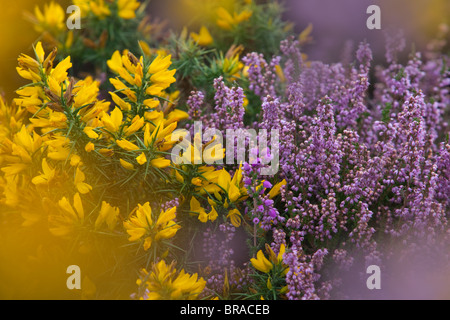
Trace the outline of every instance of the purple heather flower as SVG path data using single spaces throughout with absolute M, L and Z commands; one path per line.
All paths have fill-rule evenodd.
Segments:
M 280 64 L 281 57 L 277 56 L 272 59 L 270 63 L 267 63 L 263 55 L 253 52 L 248 54 L 242 59 L 245 64 L 248 68 L 248 78 L 250 82 L 249 87 L 257 96 L 264 97 L 270 95 L 276 97 L 276 92 L 275 83 L 277 78 L 275 66 Z
M 221 129 L 243 129 L 244 127 L 243 119 L 245 111 L 243 106 L 244 102 L 244 93 L 242 88 L 236 87 L 228 88 L 225 84 L 222 77 L 220 77 L 214 80 L 214 88 L 216 91 L 214 98 L 215 102 L 214 113 L 212 116 L 212 123 L 214 127 Z
M 269 213 L 268 213 L 270 217 L 275 218 L 276 218 L 277 214 L 278 214 L 277 210 L 274 209 L 274 208 L 270 208 L 272 209 L 269 209 Z
M 268 181 L 267 180 L 263 182 L 263 187 L 266 188 L 272 188 L 272 184 Z
M 252 179 L 248 177 L 245 177 L 244 179 L 244 183 L 246 186 L 250 186 L 252 183 Z
M 367 264 L 381 264 L 399 253 L 397 246 L 402 245 L 402 254 L 418 253 L 430 249 L 450 257 L 446 252 L 450 243 L 448 224 L 450 200 L 450 146 L 445 140 L 448 134 L 448 110 L 450 99 L 449 57 L 437 51 L 411 54 L 404 64 L 398 57 L 405 46 L 403 39 L 397 35 L 387 40 L 386 66 L 374 66 L 372 52 L 368 43 L 361 43 L 352 54 L 346 54 L 347 60 L 327 65 L 319 61 L 303 62 L 298 42 L 292 38 L 282 42 L 280 49 L 282 56 L 270 58 L 252 52 L 242 59 L 249 68 L 249 89 L 259 97 L 261 102 L 255 119 L 246 124 L 248 128 L 269 130 L 275 127 L 279 132 L 279 172 L 270 181 L 287 180 L 276 198 L 270 199 L 267 190 L 273 187 L 266 177 L 260 176 L 261 162 L 272 148 L 269 143 L 266 152 L 249 148 L 252 162 L 243 164 L 243 180 L 248 193 L 248 200 L 240 203 L 246 216 L 261 228 L 261 232 L 276 253 L 283 243 L 287 248 L 283 261 L 289 268 L 286 278 L 287 299 L 306 299 L 329 298 L 339 291 L 340 278 L 324 271 L 329 264 L 334 264 L 340 271 L 352 270 L 359 257 Z M 227 88 L 219 77 L 215 82 L 214 111 L 201 113 L 203 118 L 221 128 L 232 128 L 244 125 L 241 91 L 239 87 Z M 208 280 L 217 288 L 225 276 L 217 270 L 226 262 L 229 269 L 232 251 L 224 249 L 214 264 L 216 275 Z M 201 95 L 193 93 L 188 104 L 192 110 L 209 105 L 201 102 Z M 278 83 L 275 70 L 276 65 L 281 65 L 287 81 L 282 84 Z M 212 240 L 206 245 L 215 256 L 220 240 Z M 226 231 L 222 225 L 219 232 L 230 234 L 234 232 Z M 257 188 L 263 179 L 263 188 Z

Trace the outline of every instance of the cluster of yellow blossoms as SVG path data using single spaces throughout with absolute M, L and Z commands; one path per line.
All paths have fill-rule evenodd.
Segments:
M 157 218 L 156 222 L 153 222 L 154 218 L 152 218 L 152 210 L 148 201 L 143 205 L 139 205 L 135 212 L 131 215 L 128 220 L 124 222 L 124 226 L 130 236 L 128 241 L 135 241 L 145 236 L 144 243 L 144 250 L 147 250 L 153 245 L 151 244 L 159 240 L 172 238 L 180 227 L 175 221 L 176 215 L 176 206 L 166 211 L 162 211 Z
M 148 57 L 137 59 L 131 52 L 115 53 L 107 65 L 119 76 L 110 80 L 117 91 L 109 93 L 116 106 L 110 112 L 110 102 L 98 99 L 100 83 L 90 78 L 77 80 L 67 75 L 72 64 L 69 57 L 55 64 L 56 49 L 46 56 L 42 45 L 39 41 L 34 48 L 35 58 L 23 54 L 19 57 L 17 70 L 20 76 L 32 82 L 16 91 L 19 96 L 9 107 L 2 99 L 0 103 L 1 128 L 0 153 L 1 172 L 0 181 L 1 203 L 20 213 L 23 218 L 22 225 L 29 228 L 43 222 L 53 236 L 73 239 L 83 234 L 95 232 L 121 232 L 118 224 L 122 219 L 124 229 L 130 236 L 129 241 L 134 242 L 143 239 L 143 250 L 147 250 L 155 243 L 163 239 L 172 238 L 180 227 L 176 222 L 176 206 L 163 212 L 153 218 L 149 201 L 142 205 L 137 202 L 128 219 L 122 215 L 123 201 L 120 196 L 111 191 L 111 182 L 122 176 L 125 182 L 143 172 L 142 184 L 146 175 L 150 175 L 153 183 L 168 179 L 169 175 L 161 170 L 170 166 L 171 162 L 166 155 L 176 141 L 170 139 L 178 121 L 186 118 L 188 114 L 173 107 L 177 94 L 168 94 L 164 91 L 173 83 L 175 70 L 168 70 L 171 64 L 170 56 L 158 56 L 152 60 Z
M 136 17 L 135 11 L 140 7 L 139 1 L 135 0 L 119 0 L 115 1 L 95 0 L 74 0 L 73 3 L 81 9 L 82 15 L 87 15 L 91 12 L 96 16 L 101 19 L 111 15 L 113 11 L 117 10 L 117 14 L 120 18 L 125 19 L 132 19 Z
M 141 270 L 141 275 L 137 282 L 142 292 L 141 294 L 141 299 L 156 300 L 195 300 L 203 290 L 205 288 L 206 282 L 203 278 L 198 278 L 197 273 L 190 275 L 184 272 L 184 270 L 177 272 L 174 262 L 168 265 L 162 259 L 159 263 L 154 264 L 150 273 L 144 269 Z
M 280 283 L 274 283 L 274 280 L 278 282 L 289 272 L 289 268 L 283 261 L 284 254 L 286 249 L 284 244 L 281 245 L 279 249 L 278 256 L 267 243 L 266 244 L 265 248 L 268 255 L 269 259 L 266 258 L 262 250 L 258 251 L 256 258 L 251 258 L 250 261 L 254 268 L 259 271 L 263 273 L 263 277 L 267 278 L 265 288 L 259 291 L 269 291 L 275 295 L 283 295 L 288 291 L 288 287 L 283 283 L 280 287 Z
M 123 19 L 132 19 L 136 17 L 136 10 L 142 5 L 136 0 L 118 0 L 114 1 L 96 0 L 73 0 L 73 4 L 79 7 L 81 15 L 83 18 L 91 13 L 100 19 L 110 16 L 116 11 L 117 16 Z M 33 15 L 28 14 L 28 17 L 34 22 L 36 31 L 41 32 L 39 33 L 50 31 L 64 31 L 66 18 L 65 11 L 60 4 L 53 1 L 43 6 L 43 11 L 36 5 Z
M 139 243 L 144 249 L 154 253 L 153 257 L 167 256 L 167 247 L 158 245 L 173 237 L 181 227 L 177 214 L 177 206 L 162 211 L 155 216 L 149 201 L 141 202 L 147 193 L 135 196 L 135 207 L 127 216 L 123 216 L 123 199 L 116 193 L 133 180 L 139 180 L 140 185 L 173 181 L 180 184 L 188 184 L 195 194 L 190 197 L 188 212 L 203 223 L 216 220 L 220 212 L 238 228 L 241 224 L 241 215 L 236 205 L 247 197 L 240 168 L 231 176 L 225 169 L 217 170 L 212 166 L 196 163 L 195 143 L 190 145 L 182 156 L 191 155 L 187 164 L 176 165 L 166 156 L 173 146 L 186 132 L 172 135 L 179 121 L 188 118 L 187 113 L 175 108 L 177 92 L 167 93 L 166 89 L 175 81 L 170 55 L 151 58 L 147 56 L 136 57 L 128 51 L 114 53 L 107 66 L 118 76 L 109 80 L 116 90 L 109 93 L 115 105 L 112 109 L 109 101 L 98 99 L 100 82 L 89 77 L 77 80 L 67 74 L 72 65 L 70 56 L 55 64 L 56 48 L 47 55 L 39 41 L 34 48 L 35 58 L 22 54 L 18 60 L 17 72 L 31 83 L 17 90 L 18 96 L 9 107 L 1 100 L 2 129 L 0 146 L 2 203 L 19 212 L 23 218 L 23 226 L 30 227 L 43 222 L 53 236 L 71 239 L 94 232 L 128 234 L 128 241 Z M 189 276 L 182 271 L 172 282 L 183 292 L 173 291 L 171 298 L 187 294 L 191 298 L 199 294 L 203 285 L 199 284 L 190 277 L 191 291 L 177 285 L 185 282 L 184 278 Z M 210 153 L 211 160 L 224 158 L 223 150 L 220 146 Z M 211 208 L 208 213 L 197 198 L 207 200 Z M 159 262 L 154 272 L 161 272 L 163 262 Z M 119 227 L 119 221 L 123 221 L 123 233 Z M 188 292 L 199 290 L 194 296 Z M 165 272 L 174 272 L 171 266 Z

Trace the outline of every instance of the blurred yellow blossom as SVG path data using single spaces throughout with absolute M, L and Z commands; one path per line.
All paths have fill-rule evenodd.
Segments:
M 200 29 L 199 33 L 191 32 L 190 37 L 201 46 L 208 46 L 213 43 L 213 39 L 210 33 L 206 27 L 204 26 L 203 25 Z
M 142 268 L 140 278 L 137 280 L 137 284 L 143 288 L 144 292 L 140 298 L 146 300 L 195 300 L 206 286 L 206 282 L 203 278 L 199 278 L 197 273 L 191 275 L 186 273 L 183 269 L 178 273 L 173 262 L 168 266 L 163 259 L 153 265 L 150 273 L 146 270 Z

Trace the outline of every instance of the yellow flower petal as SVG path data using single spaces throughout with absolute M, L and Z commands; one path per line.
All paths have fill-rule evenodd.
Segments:
M 155 74 L 162 71 L 166 70 L 171 64 L 171 55 L 165 56 L 167 57 L 163 57 L 160 55 L 158 55 L 153 61 L 150 65 L 148 71 L 149 74 Z
M 141 149 L 136 145 L 135 144 L 128 141 L 129 140 L 122 139 L 120 140 L 116 140 L 116 144 L 123 149 L 127 151 L 133 151 Z
M 271 262 L 266 258 L 261 250 L 259 250 L 257 254 L 257 258 L 256 259 L 254 258 L 250 259 L 251 262 L 254 268 L 262 272 L 267 273 L 271 270 L 273 266 Z
M 88 142 L 85 147 L 85 151 L 89 153 L 90 152 L 94 150 L 95 149 L 95 145 L 92 142 Z
M 93 129 L 92 127 L 88 127 L 88 126 L 84 128 L 83 131 L 89 138 L 93 139 L 97 139 L 99 136 Z
M 202 26 L 198 34 L 193 32 L 191 34 L 191 38 L 195 41 L 201 46 L 208 46 L 213 43 L 213 39 L 208 29 L 204 26 Z
M 269 192 L 269 198 L 271 199 L 278 195 L 280 192 L 281 187 L 286 185 L 287 182 L 284 178 L 282 181 L 273 186 L 271 190 Z
M 231 223 L 237 228 L 240 227 L 241 223 L 241 215 L 239 211 L 240 210 L 234 209 L 228 212 L 227 218 L 230 218 Z
M 120 163 L 122 166 L 123 167 L 128 170 L 134 170 L 134 168 L 133 164 L 130 163 L 122 159 L 120 159 Z
M 53 70 L 51 74 L 51 75 L 59 84 L 67 78 L 67 70 L 72 67 L 72 64 L 70 60 L 70 56 L 69 56 L 66 58 L 57 65 Z
M 40 63 L 42 64 L 44 61 L 45 52 L 44 52 L 41 41 L 39 41 L 36 45 L 35 50 L 37 57 Z
M 70 159 L 70 165 L 75 167 L 82 164 L 81 159 L 81 157 L 79 155 L 73 154 Z
M 115 207 L 113 207 L 108 203 L 104 201 L 103 200 L 102 205 L 99 214 L 95 222 L 94 228 L 96 229 L 96 230 L 100 228 L 102 224 L 106 223 L 107 227 L 111 230 L 113 230 L 118 220 L 119 214 L 119 208 Z
M 140 153 L 142 154 L 137 157 L 136 158 L 137 162 L 141 165 L 145 164 L 147 161 L 147 159 L 144 153 Z
M 160 168 L 165 168 L 171 165 L 171 161 L 169 159 L 165 159 L 161 157 L 160 158 L 154 159 L 150 162 L 153 167 Z

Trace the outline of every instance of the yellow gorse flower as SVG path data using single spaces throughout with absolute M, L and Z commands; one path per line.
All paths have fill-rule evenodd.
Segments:
M 9 138 L 5 138 L 0 145 L 0 154 L 2 162 L 2 166 L 1 171 L 7 176 L 17 175 L 31 166 L 33 161 L 32 156 L 35 155 L 39 155 L 39 152 L 43 144 L 43 139 L 35 132 L 29 132 L 24 124 L 19 132 L 15 133 L 11 141 Z M 43 175 L 47 176 L 47 173 L 51 171 L 46 168 Z M 43 167 L 46 167 L 45 163 Z
M 262 272 L 267 273 L 273 268 L 273 264 L 265 257 L 262 251 L 263 250 L 259 250 L 257 254 L 257 258 L 256 259 L 254 258 L 250 259 L 250 261 L 255 269 L 256 269 Z
M 113 231 L 118 221 L 120 211 L 119 208 L 111 206 L 110 204 L 104 201 L 103 200 L 102 205 L 99 214 L 95 222 L 95 229 L 98 230 L 102 225 L 106 224 L 109 230 Z
M 132 19 L 136 17 L 136 15 L 135 11 L 140 7 L 140 3 L 136 0 L 119 0 L 117 1 L 118 13 L 119 17 L 123 19 Z
M 225 155 L 225 150 L 221 143 L 214 143 L 215 138 L 208 142 L 203 144 L 202 145 L 201 136 L 198 132 L 195 135 L 192 144 L 188 139 L 184 140 L 184 136 L 188 134 L 187 130 L 177 130 L 172 137 L 172 141 L 179 141 L 181 138 L 183 141 L 183 151 L 178 157 L 176 161 L 178 163 L 185 163 L 198 165 L 202 165 L 201 169 L 208 168 L 203 164 L 212 164 L 218 161 L 223 159 Z
M 203 278 L 199 278 L 197 273 L 191 275 L 187 273 L 183 269 L 178 273 L 173 262 L 168 266 L 163 259 L 153 265 L 150 273 L 146 270 L 142 268 L 140 279 L 137 280 L 137 284 L 144 289 L 143 295 L 139 298 L 147 300 L 195 300 L 202 292 L 206 286 L 206 282 Z
M 79 7 L 81 11 L 81 16 L 84 17 L 88 16 L 91 13 L 97 17 L 98 19 L 102 20 L 111 16 L 112 12 L 117 12 L 117 16 L 125 20 L 128 20 L 136 18 L 136 11 L 142 5 L 136 0 L 73 0 L 73 4 Z
M 63 161 L 67 160 L 70 154 L 70 140 L 67 138 L 63 136 L 55 136 L 52 140 L 48 140 L 43 143 L 47 146 L 48 146 L 47 155 L 48 158 L 59 161 Z
M 230 220 L 234 227 L 240 227 L 242 218 L 240 217 L 242 217 L 238 209 L 234 209 L 230 210 L 227 216 Z
M 142 152 L 137 158 L 136 156 L 136 161 L 141 165 L 145 164 L 147 161 L 147 157 L 146 159 L 145 153 Z
M 58 33 L 62 31 L 66 28 L 65 21 L 66 21 L 64 9 L 58 4 L 53 1 L 48 4 L 45 4 L 42 12 L 37 5 L 34 10 L 34 15 L 29 15 L 34 25 L 35 30 L 40 33 L 47 31 Z
M 165 211 L 161 211 L 155 222 L 152 216 L 152 210 L 148 201 L 143 205 L 138 204 L 138 207 L 133 211 L 128 220 L 123 223 L 126 230 L 129 235 L 129 241 L 132 242 L 144 239 L 144 250 L 148 250 L 154 242 L 164 239 L 172 238 L 181 227 L 175 222 L 176 214 L 176 207 L 173 207 Z
M 214 221 L 218 218 L 218 214 L 213 205 L 211 205 L 211 211 L 207 214 L 206 211 L 201 205 L 199 201 L 193 196 L 192 197 L 190 201 L 190 212 L 198 214 L 198 220 L 204 223 L 208 221 Z
M 244 64 L 240 61 L 239 55 L 235 55 L 231 57 L 225 57 L 222 63 L 222 70 L 224 74 L 232 78 L 237 78 L 235 79 L 241 78 L 241 73 L 240 71 L 244 68 Z
M 75 186 L 79 193 L 83 194 L 87 194 L 88 193 L 92 190 L 92 186 L 83 181 L 85 181 L 85 174 L 84 174 L 79 167 L 78 167 L 74 170 L 76 170 L 74 181 Z
M 72 3 L 78 7 L 80 8 L 81 17 L 85 17 L 90 11 L 90 2 L 94 0 L 72 0 Z
M 150 148 L 154 148 L 161 151 L 166 151 L 170 149 L 178 140 L 172 139 L 172 134 L 174 130 L 178 127 L 176 122 L 170 124 L 166 126 L 165 120 L 160 120 L 159 122 L 153 130 L 151 130 L 151 125 L 146 123 L 144 134 L 144 143 L 146 147 Z
M 119 51 L 116 51 L 107 63 L 110 69 L 117 74 L 131 86 L 141 87 L 143 83 L 150 81 L 151 85 L 146 88 L 147 95 L 152 96 L 159 96 L 163 90 L 167 89 L 175 80 L 174 76 L 176 69 L 168 70 L 171 64 L 171 55 L 164 57 L 159 55 L 151 62 L 145 75 L 143 73 L 144 68 L 143 63 L 143 56 L 139 60 L 133 55 L 126 51 L 121 55 Z M 127 97 L 133 101 L 135 101 L 135 95 L 132 94 L 130 88 L 118 79 L 110 79 L 111 82 L 116 89 L 122 91 Z
M 117 140 L 116 142 L 118 146 L 127 151 L 132 151 L 139 150 L 139 147 L 133 143 L 128 141 L 129 140 L 122 139 L 121 140 Z
M 239 13 L 235 12 L 234 11 L 233 15 L 228 12 L 225 8 L 221 7 L 219 7 L 216 11 L 217 17 L 216 24 L 221 28 L 225 30 L 231 30 L 236 26 L 242 22 L 249 20 L 252 15 L 253 14 L 251 10 L 247 9 L 245 9 Z
M 58 236 L 66 236 L 73 232 L 76 228 L 81 226 L 84 222 L 85 215 L 83 205 L 79 193 L 76 193 L 73 198 L 73 203 L 71 204 L 67 198 L 63 197 L 58 203 L 59 211 L 52 211 L 49 215 L 49 230 L 53 235 Z
M 203 46 L 208 46 L 212 44 L 214 40 L 213 39 L 208 29 L 204 26 L 202 26 L 199 31 L 199 33 L 191 32 L 190 36 L 198 45 Z
M 111 15 L 111 11 L 109 7 L 105 4 L 104 0 L 91 0 L 89 3 L 89 7 L 92 12 L 100 19 L 104 19 L 106 17 Z
M 271 247 L 267 244 L 265 246 L 266 252 L 268 252 L 270 261 L 274 264 L 279 264 L 283 262 L 283 258 L 285 251 L 285 245 L 283 244 L 280 245 L 280 247 L 278 255 L 275 254 Z
M 118 132 L 122 124 L 123 118 L 123 114 L 119 107 L 118 109 L 117 106 L 109 115 L 107 112 L 103 112 L 101 119 L 101 121 L 106 129 L 110 132 L 113 133 Z
M 25 109 L 20 107 L 16 104 L 9 105 L 5 102 L 3 97 L 0 95 L 0 122 L 3 124 L 0 127 L 0 142 L 4 138 L 10 137 L 14 133 L 20 130 L 22 126 L 24 118 L 25 113 Z
M 132 124 L 124 129 L 124 133 L 127 137 L 128 136 L 136 132 L 142 128 L 144 126 L 145 120 L 144 118 L 139 116 L 140 115 L 136 115 L 132 120 L 131 123 Z
M 266 243 L 265 247 L 267 254 L 268 252 L 269 259 L 266 258 L 261 250 L 258 251 L 256 258 L 249 259 L 255 269 L 264 273 L 269 273 L 275 265 L 281 265 L 285 268 L 283 273 L 288 273 L 288 268 L 284 265 L 283 261 L 283 257 L 286 249 L 284 244 L 281 244 L 278 255 L 276 255 L 270 246 Z
M 38 185 L 43 184 L 47 184 L 54 178 L 55 174 L 55 169 L 50 167 L 47 162 L 45 158 L 43 158 L 42 163 L 42 174 L 33 178 L 32 181 L 33 184 Z
M 18 65 L 19 65 L 16 69 L 18 73 L 22 78 L 33 81 L 33 82 L 37 82 L 41 81 L 41 76 L 40 72 L 44 61 L 44 51 L 41 42 L 38 42 L 35 47 L 36 59 L 33 58 L 25 54 L 21 54 L 18 59 Z M 34 92 L 32 93 L 36 94 L 39 92 Z M 31 95 L 25 94 L 29 97 Z
M 97 84 L 89 86 L 80 86 L 88 82 L 81 81 L 76 84 L 73 79 L 69 80 L 67 70 L 73 66 L 68 56 L 53 68 L 53 63 L 56 56 L 56 48 L 46 57 L 40 41 L 34 49 L 36 57 L 35 59 L 23 54 L 18 59 L 17 73 L 25 79 L 31 80 L 33 84 L 23 87 L 16 92 L 21 96 L 13 101 L 19 106 L 25 108 L 35 116 L 30 120 L 34 127 L 41 127 L 43 133 L 48 132 L 57 128 L 67 128 L 67 114 L 63 112 L 75 108 L 88 105 L 96 101 L 98 90 Z M 101 105 L 97 105 L 88 112 L 92 113 Z M 69 108 L 64 110 L 63 104 Z
M 282 180 L 282 181 L 274 185 L 269 192 L 269 198 L 271 199 L 280 194 L 280 191 L 281 187 L 286 185 L 287 183 L 285 179 Z
M 135 169 L 134 165 L 131 163 L 123 159 L 120 159 L 119 161 L 122 167 L 126 169 L 131 171 Z
M 92 81 L 91 79 L 87 79 L 81 82 L 77 82 L 73 91 L 75 95 L 73 99 L 74 103 L 73 107 L 78 108 L 94 104 L 96 102 L 99 91 L 99 81 Z M 65 77 L 68 75 L 64 75 Z
M 85 146 L 85 150 L 88 154 L 89 153 L 95 150 L 95 144 L 91 142 L 88 142 Z
M 174 74 L 176 70 L 168 70 L 171 64 L 171 57 L 159 55 L 151 61 L 144 60 L 144 57 L 137 58 L 130 52 L 125 50 L 122 54 L 117 50 L 107 62 L 110 69 L 120 77 L 109 79 L 117 91 L 110 94 L 117 107 L 110 113 L 104 112 L 101 117 L 100 122 L 104 125 L 105 132 L 114 135 L 115 143 L 123 150 L 137 153 L 132 157 L 140 166 L 148 162 L 153 168 L 163 169 L 171 165 L 171 161 L 161 154 L 172 148 L 178 139 L 172 139 L 172 132 L 177 128 L 177 122 L 188 117 L 186 112 L 179 110 L 173 110 L 173 104 L 160 104 L 159 97 L 167 97 L 164 91 L 175 81 Z M 134 160 L 124 158 L 120 160 L 121 165 L 128 170 L 134 170 Z M 134 134 L 141 134 L 143 130 L 143 145 L 135 141 Z M 125 112 L 130 114 L 130 110 L 139 113 L 131 119 L 127 119 Z M 169 99 L 176 99 L 178 95 L 175 91 L 175 95 L 168 96 Z M 140 90 L 140 102 L 136 101 Z M 125 97 L 119 96 L 123 94 Z
M 247 191 L 243 184 L 242 177 L 242 166 L 241 164 L 234 174 L 233 178 L 231 178 L 230 174 L 224 169 L 221 170 L 218 179 L 218 184 L 227 194 L 229 199 L 231 203 L 247 198 Z M 224 204 L 227 208 L 228 203 Z

